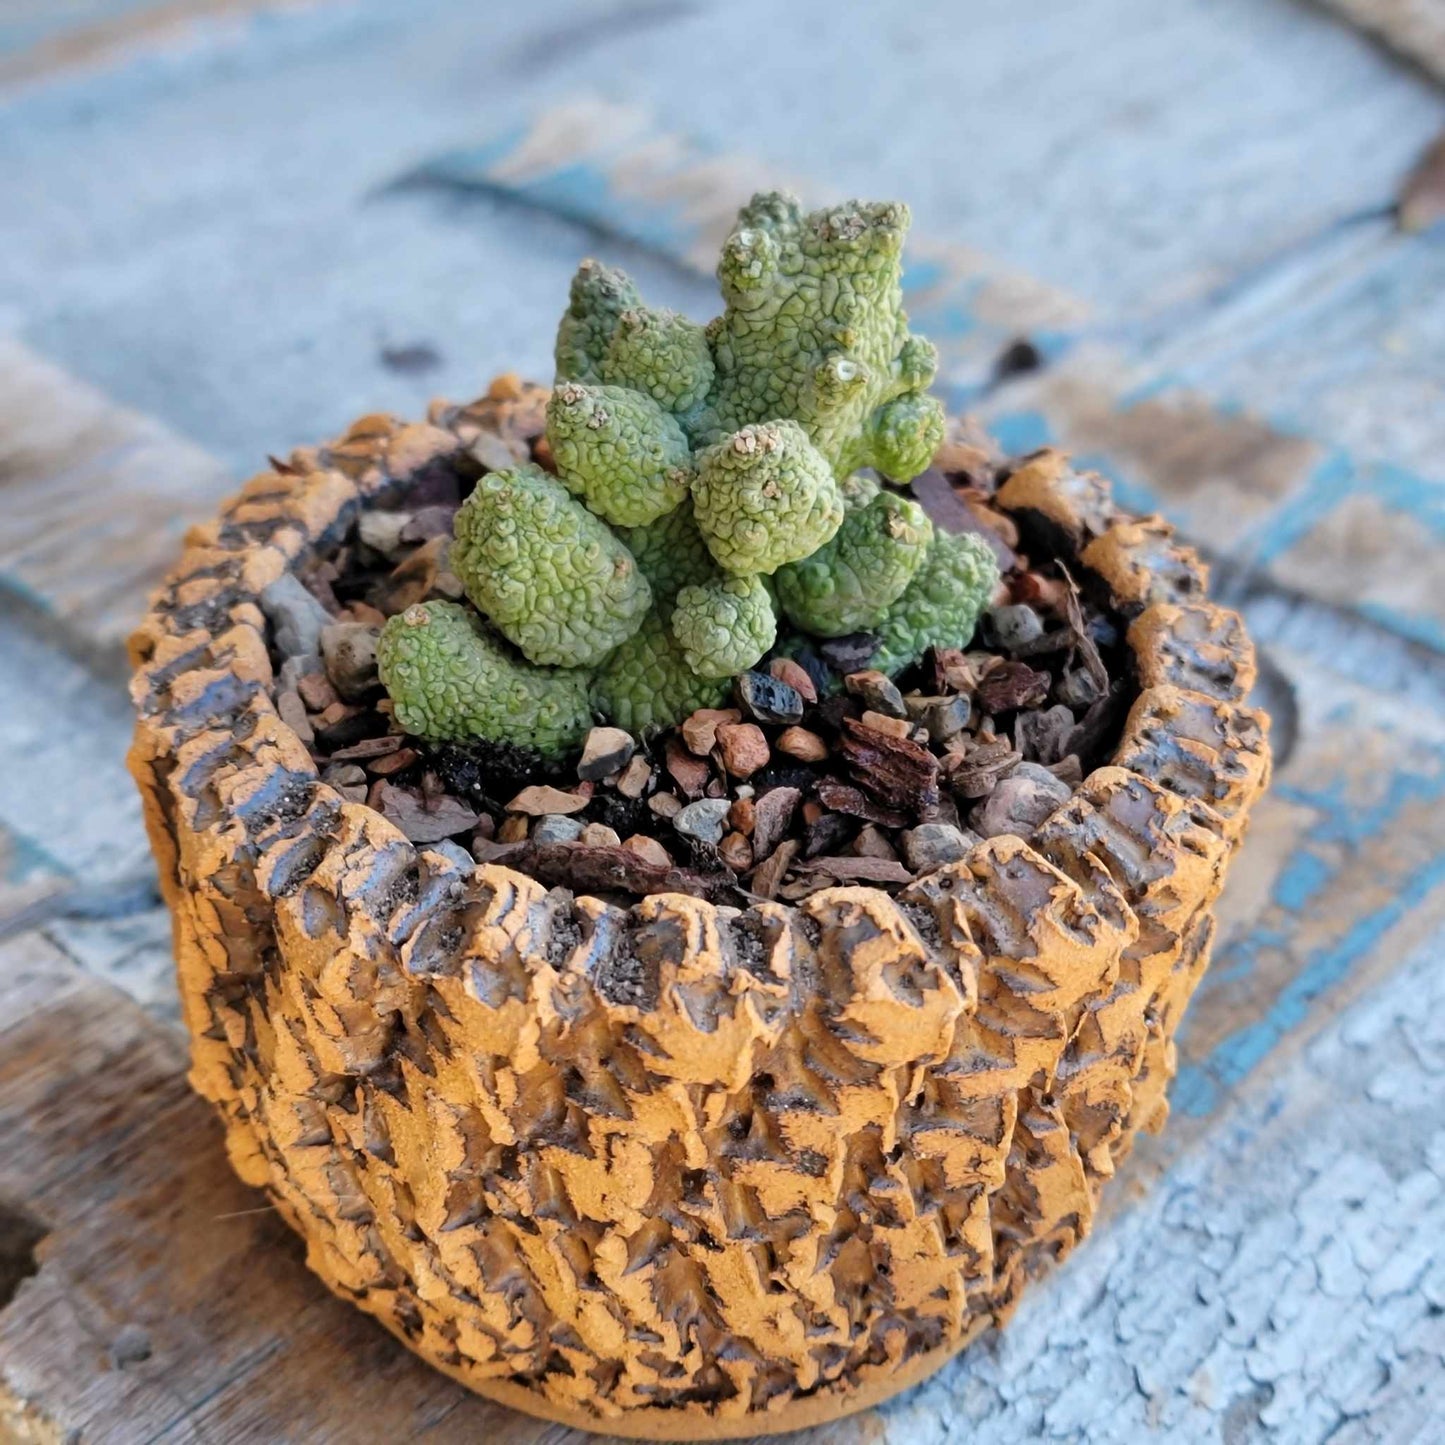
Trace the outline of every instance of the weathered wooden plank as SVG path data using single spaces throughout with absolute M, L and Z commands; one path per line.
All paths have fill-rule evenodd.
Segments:
M 14 342 L 0 337 L 0 591 L 8 592 L 11 605 L 29 605 L 57 623 L 77 647 L 109 661 L 141 613 L 144 597 L 174 555 L 187 524 L 203 515 L 225 490 L 226 476 L 216 461 L 157 422 L 119 407 Z
M 405 7 L 364 0 L 291 13 L 227 41 L 225 67 L 207 45 L 164 67 L 134 66 L 78 85 L 53 84 L 12 101 L 0 132 L 6 170 L 24 201 L 3 219 L 10 276 L 0 293 L 34 345 L 128 404 L 160 416 L 238 467 L 377 406 L 416 410 L 432 387 L 462 395 L 499 367 L 543 368 L 560 283 L 593 234 L 519 215 L 516 203 L 487 198 L 464 208 L 389 186 L 429 158 L 515 131 L 558 95 L 623 94 L 652 114 L 655 169 L 706 114 L 729 117 L 725 151 L 705 135 L 711 168 L 684 167 L 708 192 L 677 191 L 637 220 L 646 226 L 733 204 L 760 169 L 733 156 L 774 157 L 769 174 L 804 174 L 813 185 L 908 195 L 921 233 L 968 245 L 1038 279 L 1028 289 L 1088 297 L 1095 325 L 1111 332 L 1208 297 L 1345 218 L 1384 209 L 1398 180 L 1445 117 L 1445 100 L 1333 23 L 1280 0 L 1186 0 L 1162 9 L 1143 0 L 1087 0 L 1067 12 L 924 1 L 904 13 L 807 3 L 703 8 L 633 5 L 610 17 L 597 6 L 550 0 L 475 21 L 474 7 L 452 0 Z M 987 329 L 1046 328 L 1001 285 L 958 318 Z M 429 376 L 389 372 L 379 353 L 420 342 L 442 359 Z M 797 106 L 812 77 L 855 74 L 858 55 L 872 58 L 866 85 L 816 85 L 816 100 Z M 1065 78 L 1068 105 L 1037 104 L 1039 89 Z M 767 56 L 806 56 L 802 69 L 784 72 Z M 84 121 L 96 106 L 108 116 L 101 131 Z
M 1262 700 L 1276 715 L 1277 767 L 1273 787 L 1253 815 L 1247 866 L 1237 871 L 1219 909 L 1215 962 L 1196 995 L 1180 1044 L 1180 1073 L 1171 1095 L 1176 1114 L 1167 1147 L 1188 1148 L 1201 1122 L 1217 1118 L 1267 1060 L 1291 1049 L 1360 992 L 1379 986 L 1422 941 L 1445 931 L 1445 663 L 1390 636 L 1319 607 L 1256 592 L 1238 599 L 1267 660 Z
M 139 47 L 151 48 L 187 39 L 197 25 L 318 0 L 71 0 L 66 5 L 22 0 L 7 5 L 0 19 L 0 83 L 33 82 L 54 74 L 102 65 L 134 54 Z
M 593 1437 L 545 1424 L 476 1398 L 417 1361 L 369 1319 L 332 1296 L 304 1268 L 299 1243 L 261 1196 L 242 1187 L 226 1165 L 219 1128 L 185 1083 L 183 1037 L 149 1020 L 118 992 L 77 970 L 35 934 L 0 946 L 0 1223 L 23 1217 L 44 1232 L 29 1275 L 7 1303 L 0 1294 L 0 1440 L 20 1419 L 39 1441 L 82 1440 L 99 1445 L 178 1445 L 182 1442 L 332 1442 L 429 1440 L 507 1445 L 571 1445 Z M 878 1433 L 866 1419 L 797 1437 L 801 1445 L 861 1445 Z

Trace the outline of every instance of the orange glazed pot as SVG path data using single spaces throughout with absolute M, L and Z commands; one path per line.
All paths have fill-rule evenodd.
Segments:
M 1205 569 L 1160 520 L 1121 515 L 1102 481 L 1042 452 L 1015 471 L 995 500 L 1127 619 L 1137 694 L 1116 750 L 1031 837 L 996 836 L 893 897 L 872 887 L 832 887 L 798 904 L 732 909 L 669 893 L 626 907 L 553 889 L 502 865 L 463 869 L 320 781 L 310 751 L 279 716 L 261 590 L 344 537 L 362 510 L 471 448 L 492 417 L 487 401 L 412 425 L 367 417 L 343 439 L 251 481 L 189 545 L 132 642 L 137 729 L 131 759 L 169 907 L 195 1088 L 221 1112 L 233 1165 L 305 1237 L 309 1267 L 423 1357 L 479 1393 L 563 1424 L 644 1438 L 702 1439 L 813 1426 L 877 1402 L 919 1380 L 1012 1309 L 1026 1280 L 1086 1235 L 1099 1193 L 1139 1132 L 1163 1124 L 1177 1026 L 1208 961 L 1214 900 L 1269 771 L 1266 718 L 1244 704 L 1255 664 L 1240 618 L 1205 601 Z

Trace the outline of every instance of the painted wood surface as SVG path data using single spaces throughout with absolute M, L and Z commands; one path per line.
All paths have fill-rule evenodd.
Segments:
M 321 0 L 305 5 L 169 0 L 0 5 L 0 249 L 0 842 L 0 1203 L 42 1219 L 41 1269 L 0 1312 L 0 1439 L 248 1440 L 559 1438 L 436 1381 L 362 1320 L 326 1299 L 279 1231 L 229 1179 L 203 1111 L 181 1093 L 168 946 L 121 757 L 128 725 L 115 646 L 180 530 L 265 457 L 378 407 L 418 414 L 432 394 L 468 395 L 504 366 L 544 375 L 558 295 L 584 252 L 624 264 L 655 299 L 705 313 L 707 251 L 743 192 L 785 178 L 815 199 L 853 190 L 906 194 L 918 213 L 908 281 L 915 323 L 942 343 L 950 390 L 1018 449 L 1054 438 L 1110 474 L 1131 502 L 1169 510 L 1218 564 L 1220 584 L 1263 643 L 1281 767 L 1222 912 L 1220 945 L 1185 1032 L 1170 1131 L 1130 1163 L 1134 1194 L 1070 1266 L 1036 1290 L 1009 1332 L 837 1440 L 1426 1441 L 1444 1408 L 1438 965 L 1445 938 L 1445 328 L 1439 236 L 1398 237 L 1388 215 L 1399 180 L 1445 120 L 1445 96 L 1321 14 L 1281 0 L 1087 0 L 1072 6 L 767 7 L 548 0 L 484 22 L 462 0 Z M 1043 368 L 1002 378 L 996 364 L 1026 337 Z

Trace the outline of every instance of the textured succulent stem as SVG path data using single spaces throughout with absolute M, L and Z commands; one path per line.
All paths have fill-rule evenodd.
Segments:
M 586 666 L 596 663 L 636 631 L 652 602 L 650 587 L 627 549 L 603 521 L 571 497 L 557 480 L 535 465 L 485 474 L 456 516 L 450 563 L 470 599 L 530 661 L 545 666 Z
M 577 746 L 592 722 L 585 674 L 540 668 L 516 661 L 487 635 L 475 613 L 456 603 L 432 602 L 412 607 L 388 620 L 378 643 L 379 674 L 394 703 L 396 719 L 409 733 L 432 740 L 463 740 L 480 738 L 532 748 L 546 756 L 557 756 Z

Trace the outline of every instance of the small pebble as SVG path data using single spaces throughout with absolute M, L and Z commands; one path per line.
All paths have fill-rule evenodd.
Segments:
M 824 640 L 818 644 L 818 650 L 825 662 L 837 672 L 845 675 L 863 670 L 878 650 L 878 638 L 876 634 L 861 632 Z
M 775 745 L 776 750 L 803 762 L 817 762 L 826 759 L 829 753 L 827 743 L 817 734 L 798 725 L 785 730 L 777 739 Z
M 751 868 L 753 861 L 753 850 L 747 838 L 740 832 L 734 831 L 726 835 L 718 846 L 719 855 L 724 863 L 736 872 L 741 873 Z
M 286 572 L 266 586 L 259 595 L 260 606 L 271 625 L 271 640 L 276 650 L 283 658 L 300 657 L 319 654 L 322 630 L 332 623 L 332 617 L 292 572 Z
M 664 752 L 664 764 L 667 771 L 682 792 L 692 800 L 703 795 L 711 777 L 711 770 L 707 761 L 694 755 L 677 737 L 668 739 Z
M 1018 764 L 1007 777 L 998 782 L 983 804 L 975 811 L 974 820 L 979 830 L 986 838 L 1010 834 L 1027 837 L 1072 796 L 1072 790 L 1068 784 L 1040 765 L 1025 761 Z
M 620 847 L 620 837 L 614 829 L 602 823 L 592 822 L 581 830 L 580 841 L 583 845 L 591 847 Z
M 471 446 L 471 452 L 474 458 L 490 471 L 504 470 L 516 466 L 521 459 L 501 436 L 485 430 L 480 432 Z
M 731 805 L 726 799 L 705 798 L 692 803 L 681 810 L 674 819 L 674 826 L 679 833 L 706 843 L 717 844 L 723 838 L 724 824 Z
M 402 534 L 412 520 L 412 513 L 369 509 L 362 512 L 358 524 L 358 535 L 363 544 L 393 561 L 397 560 L 403 550 Z
M 768 764 L 771 754 L 766 738 L 760 728 L 750 723 L 728 723 L 717 727 L 717 740 L 725 769 L 731 777 L 742 779 L 748 778 Z
M 986 615 L 986 629 L 1001 647 L 1012 650 L 1028 645 L 1043 635 L 1044 625 L 1032 607 L 1019 603 L 995 608 Z
M 636 743 L 632 736 L 622 729 L 613 727 L 594 727 L 588 733 L 577 769 L 579 779 L 596 781 L 606 777 L 627 765 L 635 753 Z
M 616 791 L 626 797 L 636 799 L 643 795 L 651 779 L 651 768 L 646 759 L 635 755 L 623 770 L 616 784 Z
M 802 795 L 799 788 L 787 786 L 770 789 L 754 800 L 754 827 L 752 839 L 756 857 L 767 857 L 789 828 Z
M 942 743 L 962 732 L 969 725 L 972 709 L 971 699 L 966 695 L 957 694 L 943 697 L 926 696 L 920 697 L 910 696 L 906 701 L 911 718 L 924 727 L 931 741 Z
M 304 703 L 297 692 L 282 692 L 277 695 L 276 702 L 277 711 L 281 719 L 297 736 L 303 744 L 311 744 L 314 740 L 314 730 Z
M 1054 694 L 1058 701 L 1075 709 L 1086 709 L 1099 698 L 1102 689 L 1086 669 L 1081 668 L 1065 673 L 1054 686 Z
M 528 837 L 529 825 L 527 817 L 519 815 L 514 815 L 506 818 L 497 833 L 496 841 L 503 844 L 518 843 L 526 841 Z
M 735 682 L 735 690 L 740 705 L 745 715 L 755 722 L 784 726 L 800 722 L 803 714 L 803 697 L 798 689 L 765 673 L 752 670 L 739 674 Z
M 578 840 L 584 832 L 583 824 L 579 819 L 559 814 L 544 816 L 537 821 L 531 832 L 531 841 L 540 844 L 571 843 Z
M 739 797 L 732 803 L 728 816 L 729 827 L 745 836 L 750 836 L 754 830 L 756 815 L 756 805 L 751 797 Z
M 344 699 L 358 701 L 379 684 L 377 653 L 379 630 L 366 624 L 353 622 L 337 622 L 324 627 L 320 636 L 320 647 L 327 674 L 337 693 Z
M 790 658 L 775 658 L 769 664 L 769 674 L 777 680 L 796 689 L 807 703 L 817 703 L 818 697 L 816 685 L 806 669 L 798 662 Z
M 370 760 L 366 766 L 371 773 L 383 776 L 389 776 L 402 771 L 418 760 L 419 755 L 415 750 L 403 747 L 392 753 Z
M 856 856 L 877 858 L 897 861 L 897 852 L 884 833 L 878 826 L 870 823 L 864 826 L 850 848 L 850 852 Z
M 864 711 L 860 720 L 863 726 L 896 738 L 907 738 L 912 728 L 906 717 L 889 716 L 873 710 Z
M 645 862 L 654 866 L 665 868 L 671 867 L 673 860 L 660 842 L 644 835 L 636 834 L 624 840 L 621 846 L 633 853 Z
M 875 670 L 867 670 L 849 674 L 845 679 L 845 686 L 849 694 L 859 698 L 866 709 L 894 718 L 906 718 L 908 713 L 900 690 L 883 672 Z
M 662 818 L 675 818 L 679 813 L 683 806 L 680 800 L 672 793 L 658 793 L 648 800 L 648 807 L 653 813 Z
M 582 811 L 589 803 L 589 796 L 582 793 L 565 792 L 549 785 L 532 785 L 523 789 L 506 805 L 506 812 L 525 814 L 539 817 L 550 814 L 570 814 Z
M 957 827 L 940 823 L 926 823 L 903 833 L 901 840 L 907 865 L 915 875 L 920 875 L 964 857 L 980 840 L 976 834 L 968 833 Z
M 338 701 L 339 697 L 330 680 L 324 673 L 320 671 L 299 676 L 296 683 L 296 689 L 309 710 L 319 712 Z
M 680 731 L 687 748 L 695 755 L 706 757 L 715 745 L 718 729 L 723 725 L 740 723 L 742 714 L 736 709 L 698 709 L 682 722 Z

